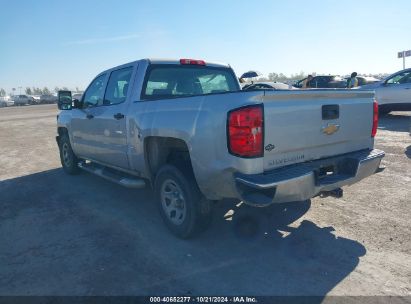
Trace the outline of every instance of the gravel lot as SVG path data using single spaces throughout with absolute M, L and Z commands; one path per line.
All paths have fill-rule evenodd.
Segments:
M 381 118 L 375 147 L 385 151 L 384 171 L 345 189 L 344 197 L 340 199 L 328 198 L 275 206 L 267 209 L 253 209 L 226 201 L 217 206 L 212 226 L 207 232 L 190 241 L 178 240 L 167 231 L 158 215 L 151 190 L 129 190 L 86 173 L 75 176 L 65 175 L 60 167 L 55 135 L 57 109 L 55 105 L 0 108 L 0 295 L 215 295 L 219 294 L 230 295 L 411 295 L 411 138 L 408 132 L 411 112 L 396 112 Z

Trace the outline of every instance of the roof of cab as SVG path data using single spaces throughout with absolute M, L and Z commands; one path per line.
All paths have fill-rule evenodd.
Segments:
M 172 59 L 152 58 L 144 58 L 146 59 L 142 59 L 134 61 L 133 61 L 113 67 L 112 67 L 101 72 L 98 76 L 112 70 L 120 69 L 139 62 L 144 62 L 147 64 L 180 64 L 180 59 Z M 206 66 L 217 67 L 227 68 L 231 68 L 229 64 L 219 63 L 215 62 L 211 62 L 205 61 L 206 65 Z
M 146 60 L 151 64 L 180 64 L 180 59 L 154 58 L 148 58 L 144 60 Z M 230 65 L 228 64 L 216 62 L 212 62 L 205 60 L 205 62 L 207 66 L 222 67 L 230 67 Z M 198 59 L 193 59 L 196 60 L 200 60 Z

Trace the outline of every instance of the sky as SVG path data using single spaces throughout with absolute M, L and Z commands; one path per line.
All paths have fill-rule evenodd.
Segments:
M 386 1 L 318 0 L 282 0 L 235 1 L 231 0 L 186 1 L 182 0 L 164 1 L 116 0 L 25 0 L 0 0 L 0 87 L 9 92 L 11 88 L 26 87 L 67 87 L 84 89 L 96 74 L 108 68 L 143 58 L 190 58 L 229 63 L 238 75 L 248 70 L 257 70 L 266 75 L 271 72 L 282 73 L 288 75 L 303 72 L 307 73 L 347 75 L 354 71 L 360 73 L 391 73 L 402 69 L 402 60 L 397 58 L 397 52 L 411 49 L 411 0 Z M 406 59 L 406 67 L 411 67 L 411 56 Z

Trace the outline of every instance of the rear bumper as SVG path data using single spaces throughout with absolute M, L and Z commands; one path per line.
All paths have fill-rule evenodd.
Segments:
M 279 203 L 295 201 L 301 201 L 309 199 L 324 191 L 331 191 L 343 186 L 353 184 L 364 178 L 374 174 L 379 167 L 381 160 L 385 154 L 382 150 L 363 150 L 355 152 L 333 157 L 287 166 L 261 174 L 247 175 L 236 172 L 235 177 L 236 187 L 240 197 L 245 203 L 255 206 L 266 206 L 275 203 Z

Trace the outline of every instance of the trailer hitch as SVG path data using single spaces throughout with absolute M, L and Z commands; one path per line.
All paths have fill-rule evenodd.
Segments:
M 319 193 L 319 196 L 322 198 L 329 197 L 329 196 L 337 198 L 339 198 L 343 197 L 343 189 L 339 188 L 336 188 L 336 189 L 329 191 L 323 191 Z

